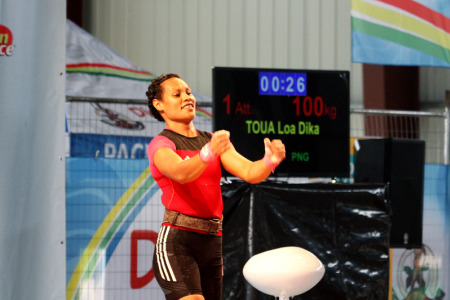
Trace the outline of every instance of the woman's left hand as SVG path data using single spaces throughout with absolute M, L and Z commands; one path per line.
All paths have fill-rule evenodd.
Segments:
M 285 145 L 280 141 L 282 140 L 275 139 L 271 141 L 267 138 L 265 138 L 264 141 L 265 148 L 265 152 L 272 162 L 278 164 L 285 159 L 286 155 Z

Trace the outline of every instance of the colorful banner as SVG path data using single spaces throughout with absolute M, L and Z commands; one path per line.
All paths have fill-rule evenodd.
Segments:
M 66 95 L 74 97 L 106 98 L 133 99 L 139 99 L 146 100 L 146 92 L 150 83 L 156 76 L 137 65 L 129 59 L 121 55 L 99 40 L 72 22 L 67 19 L 66 30 Z M 211 102 L 210 98 L 194 92 L 197 102 Z M 0 57 L 1 55 L 1 34 L 0 36 Z M 0 27 L 0 34 L 5 31 Z
M 78 299 L 164 299 L 164 295 L 155 280 L 152 268 L 152 258 L 155 240 L 160 227 L 164 209 L 160 201 L 161 192 L 149 172 L 147 159 L 137 159 L 133 160 L 115 159 L 67 158 L 67 197 L 66 201 L 67 259 L 67 300 Z M 392 261 L 392 300 L 411 300 L 418 299 L 443 300 L 450 289 L 450 242 L 449 238 L 450 226 L 450 210 L 447 202 L 448 166 L 427 164 L 425 168 L 423 234 L 423 249 L 394 249 Z
M 160 190 L 149 171 L 147 159 L 126 160 L 112 159 L 68 158 L 66 163 L 67 173 L 66 199 L 67 261 L 67 300 L 76 299 L 164 299 L 164 295 L 154 279 L 152 267 L 152 260 L 155 242 L 162 220 L 164 209 L 160 201 Z
M 146 99 L 145 93 L 150 82 L 155 76 L 151 73 L 136 65 L 132 61 L 118 53 L 96 38 L 72 22 L 67 19 L 66 30 L 66 95 L 73 96 L 105 98 L 140 99 Z
M 352 62 L 375 64 L 450 67 L 450 0 L 435 0 L 431 1 L 421 0 L 351 0 L 352 29 Z

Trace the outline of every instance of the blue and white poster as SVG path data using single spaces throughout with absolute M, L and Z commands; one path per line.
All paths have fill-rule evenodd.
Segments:
M 67 245 L 67 274 L 66 279 L 68 300 L 77 299 L 164 299 L 164 295 L 154 278 L 152 266 L 153 250 L 162 220 L 164 209 L 160 201 L 160 190 L 149 171 L 147 159 L 137 159 L 133 160 L 119 159 L 67 158 L 66 215 Z

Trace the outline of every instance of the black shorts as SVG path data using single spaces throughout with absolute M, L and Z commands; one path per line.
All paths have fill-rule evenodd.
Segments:
M 195 294 L 199 295 L 203 295 L 206 300 L 218 300 L 222 299 L 223 270 L 222 249 L 222 237 L 188 231 L 166 226 L 162 226 L 159 234 L 153 258 L 153 268 L 156 279 L 163 291 L 167 300 L 176 300 L 186 296 Z

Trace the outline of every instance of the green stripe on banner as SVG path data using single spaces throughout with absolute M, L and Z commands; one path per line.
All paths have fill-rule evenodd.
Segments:
M 210 118 L 212 117 L 207 114 L 203 112 L 196 110 L 196 115 L 207 118 L 208 119 L 212 119 Z
M 151 74 L 146 74 L 141 72 L 128 70 L 124 70 L 104 67 L 105 68 L 97 67 L 69 67 L 65 70 L 76 72 L 74 71 L 83 72 L 100 72 L 110 74 L 115 74 L 124 76 L 128 76 L 140 78 L 152 78 Z
M 66 69 L 66 73 L 78 73 L 92 75 L 100 75 L 112 77 L 116 77 L 120 78 L 129 79 L 133 80 L 150 82 L 154 77 L 149 76 L 142 78 L 131 76 L 121 75 L 112 73 L 95 71 L 84 71 L 70 70 Z
M 103 237 L 101 243 L 95 251 L 95 253 L 87 266 L 81 279 L 78 286 L 74 299 L 80 299 L 80 290 L 82 283 L 90 278 L 92 274 L 95 269 L 99 259 L 103 254 L 101 253 L 103 249 L 105 249 L 110 240 L 114 235 L 117 229 L 128 214 L 135 206 L 148 189 L 150 188 L 155 181 L 153 177 L 149 175 L 148 179 L 142 184 L 123 209 L 114 221 L 112 225 L 109 229 L 107 233 Z
M 384 26 L 378 25 L 352 16 L 352 30 L 353 30 L 379 38 L 393 42 L 419 51 L 429 55 L 433 56 L 446 62 L 450 64 L 450 51 L 443 47 L 413 35 L 394 29 Z

